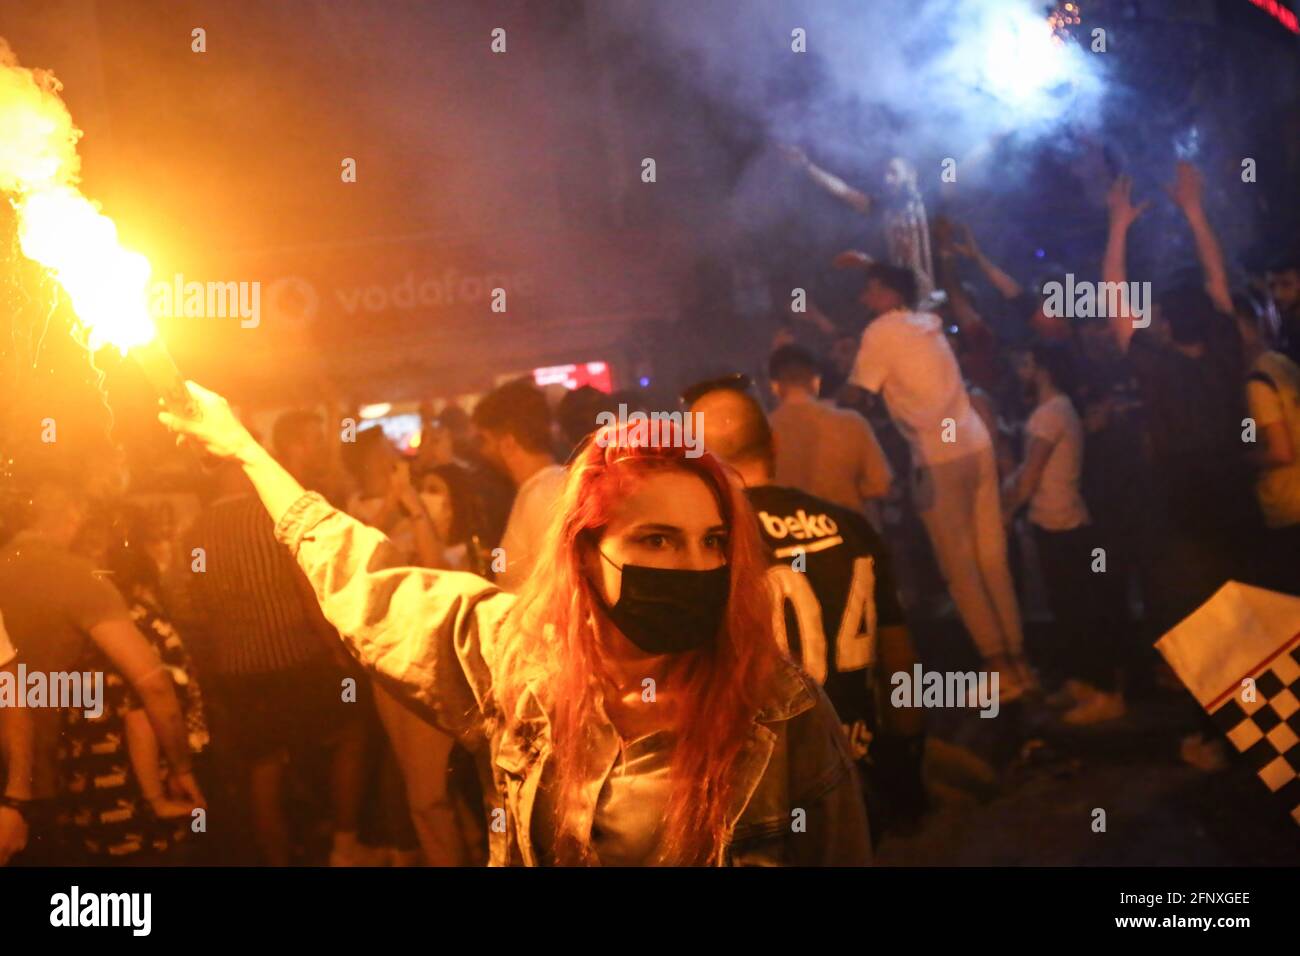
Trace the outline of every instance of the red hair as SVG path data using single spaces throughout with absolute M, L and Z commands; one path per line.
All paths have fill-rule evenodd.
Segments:
M 674 432 L 655 445 L 629 439 L 628 427 L 599 429 L 575 454 L 544 546 L 512 616 L 513 627 L 497 678 L 497 698 L 509 720 L 528 681 L 543 679 L 553 701 L 553 774 L 549 783 L 555 814 L 555 855 L 558 863 L 591 862 L 587 835 L 575 832 L 572 822 L 578 791 L 590 772 L 581 729 L 597 710 L 605 667 L 592 617 L 605 614 L 583 569 L 584 551 L 597 541 L 617 504 L 625 498 L 634 483 L 653 473 L 677 469 L 700 477 L 713 492 L 728 531 L 726 551 L 731 583 L 724 623 L 713 645 L 681 654 L 682 703 L 674 729 L 676 743 L 670 770 L 672 785 L 664 822 L 660 863 L 701 864 L 719 860 L 727 830 L 727 811 L 734 794 L 735 766 L 780 655 L 772 630 L 772 601 L 766 579 L 767 560 L 750 506 L 738 482 L 711 453 L 689 458 Z

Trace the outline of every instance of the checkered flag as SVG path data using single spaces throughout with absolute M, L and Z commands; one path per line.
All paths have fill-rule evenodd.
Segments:
M 1292 818 L 1300 825 L 1300 598 L 1230 581 L 1202 606 L 1164 635 L 1156 645 L 1177 675 L 1271 791 L 1279 795 Z

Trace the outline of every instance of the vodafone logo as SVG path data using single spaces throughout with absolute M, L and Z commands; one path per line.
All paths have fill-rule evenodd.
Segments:
M 825 514 L 808 515 L 804 509 L 798 509 L 793 516 L 775 516 L 765 511 L 759 511 L 758 516 L 768 537 L 779 540 L 789 537 L 801 541 L 817 538 L 829 537 L 838 534 L 838 525 Z
M 304 325 L 315 320 L 319 309 L 320 297 L 314 284 L 301 276 L 290 275 L 277 278 L 268 284 L 266 289 L 269 311 L 272 319 L 283 325 Z

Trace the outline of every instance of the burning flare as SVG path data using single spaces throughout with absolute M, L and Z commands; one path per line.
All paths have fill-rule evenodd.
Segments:
M 115 225 L 78 189 L 80 165 L 75 146 L 81 135 L 58 93 L 62 85 L 49 71 L 21 68 L 6 41 L 0 37 L 0 190 L 8 196 L 17 216 L 19 245 L 24 255 L 49 269 L 68 295 L 87 334 L 92 351 L 111 343 L 123 354 L 133 346 L 145 346 L 154 340 L 156 332 L 148 307 L 149 262 L 144 256 L 121 247 Z

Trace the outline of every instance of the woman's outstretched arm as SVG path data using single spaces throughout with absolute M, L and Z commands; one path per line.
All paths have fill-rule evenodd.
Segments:
M 402 566 L 401 554 L 382 533 L 332 507 L 321 495 L 307 491 L 247 432 L 221 396 L 188 382 L 198 414 L 192 418 L 161 412 L 160 421 L 215 456 L 240 463 L 275 524 L 277 538 L 288 547 L 307 576 L 326 619 L 339 631 L 350 653 L 393 691 L 443 729 L 467 740 L 476 737 L 491 706 L 492 669 L 499 626 L 514 600 L 480 577 L 468 574 Z

